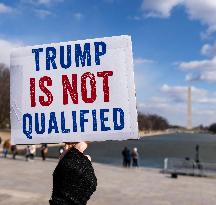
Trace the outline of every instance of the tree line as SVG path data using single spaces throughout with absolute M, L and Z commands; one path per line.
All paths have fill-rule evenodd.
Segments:
M 138 122 L 139 130 L 142 131 L 156 131 L 165 130 L 169 128 L 169 124 L 167 120 L 163 117 L 155 114 L 146 114 L 139 112 L 138 115 Z
M 209 126 L 209 131 L 216 134 L 216 123 L 214 123 Z
M 10 73 L 8 67 L 3 64 L 0 64 L 0 129 L 9 128 L 10 126 Z

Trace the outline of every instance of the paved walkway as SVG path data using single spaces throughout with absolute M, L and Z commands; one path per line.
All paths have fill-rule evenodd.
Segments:
M 87 205 L 212 205 L 216 204 L 216 179 L 185 177 L 180 177 L 177 179 L 172 179 L 165 175 L 160 174 L 158 170 L 146 169 L 126 169 L 98 164 L 94 164 L 99 184 L 96 192 Z M 10 159 L 4 159 L 0 158 L 0 205 L 47 205 L 50 196 L 52 183 L 52 173 L 58 160 L 51 160 L 44 162 L 38 159 L 32 162 L 26 162 L 21 158 L 15 161 Z

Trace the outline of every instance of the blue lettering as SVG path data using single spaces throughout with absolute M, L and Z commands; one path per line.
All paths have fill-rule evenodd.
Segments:
M 89 121 L 88 120 L 88 119 L 85 118 L 85 114 L 89 113 L 89 110 L 80 110 L 80 122 L 81 132 L 84 132 L 85 130 L 84 126 L 85 128 L 84 123 Z
M 39 114 L 37 113 L 35 113 L 35 130 L 37 134 L 43 134 L 45 131 L 45 114 L 43 113 L 41 113 L 41 128 L 40 130 L 39 119 Z
M 69 133 L 70 131 L 70 129 L 66 129 L 65 126 L 65 119 L 64 112 L 61 112 L 61 129 L 62 133 Z
M 105 43 L 101 41 L 102 42 L 96 42 L 94 43 L 95 49 L 95 61 L 96 65 L 100 65 L 100 56 L 104 55 L 105 53 L 106 55 L 106 44 Z M 100 46 L 102 50 L 100 52 Z
M 73 125 L 73 132 L 77 132 L 77 128 L 76 115 L 76 111 L 72 111 Z
M 107 131 L 111 129 L 111 128 L 106 126 L 105 123 L 107 120 L 108 122 L 108 117 L 106 117 L 103 115 L 107 112 L 109 112 L 109 109 L 101 109 L 100 112 L 101 128 L 101 131 Z
M 55 112 L 51 112 L 50 115 L 49 124 L 48 133 L 49 135 L 52 131 L 53 130 L 56 132 L 54 133 L 59 133 L 59 132 L 56 119 Z
M 97 121 L 96 114 L 96 110 L 92 110 L 93 124 L 93 131 L 97 131 Z
M 64 46 L 60 46 L 60 61 L 61 67 L 66 69 L 70 67 L 72 63 L 71 58 L 71 45 L 67 45 L 67 64 L 65 64 L 64 59 Z
M 25 134 L 28 139 L 32 139 L 32 135 L 31 137 L 32 131 L 32 115 L 27 113 L 23 115 L 23 133 Z M 27 125 L 27 120 L 28 122 L 28 128 Z
M 90 47 L 90 43 L 85 43 L 84 46 L 84 52 L 82 52 L 80 44 L 75 44 L 75 57 L 76 67 L 79 67 L 79 63 L 81 60 L 82 67 L 86 66 L 85 65 L 86 59 L 87 57 L 87 66 L 91 66 L 91 60 Z
M 40 70 L 39 61 L 39 53 L 42 52 L 43 52 L 43 48 L 39 48 L 37 49 L 32 49 L 32 53 L 35 53 L 35 59 L 36 71 L 39 71 Z
M 56 49 L 53 47 L 47 47 L 46 50 L 46 70 L 50 70 L 50 62 L 52 65 L 53 69 L 57 69 L 56 62 L 55 63 L 56 53 Z
M 114 126 L 114 130 L 122 130 L 124 127 L 124 111 L 120 108 L 113 108 L 113 118 Z M 118 124 L 118 112 L 120 115 L 120 124 Z

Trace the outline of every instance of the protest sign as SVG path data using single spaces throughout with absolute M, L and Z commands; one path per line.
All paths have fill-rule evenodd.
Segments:
M 14 49 L 11 55 L 11 132 L 13 144 L 29 144 L 92 141 L 116 140 L 133 139 L 138 138 L 137 116 L 133 68 L 132 53 L 132 45 L 130 36 L 118 36 L 114 37 L 101 38 L 33 46 Z

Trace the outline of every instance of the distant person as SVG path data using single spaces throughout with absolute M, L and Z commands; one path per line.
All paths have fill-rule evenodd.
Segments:
M 25 150 L 26 154 L 25 152 L 26 161 L 28 161 L 30 157 L 30 146 L 28 145 Z
M 17 153 L 17 149 L 16 145 L 12 145 L 11 148 L 12 156 L 15 161 Z
M 36 152 L 36 145 L 31 145 L 29 149 L 30 153 L 30 159 L 34 160 Z
M 203 169 L 203 167 L 200 161 L 200 146 L 197 144 L 195 148 L 196 152 L 195 159 L 196 164 L 198 169 L 202 171 Z
M 198 144 L 197 144 L 195 148 L 196 152 L 195 157 L 195 162 L 198 163 L 200 162 L 200 157 L 199 150 L 200 148 Z
M 59 158 L 61 156 L 64 151 L 64 147 L 62 145 L 59 149 Z
M 137 147 L 133 148 L 133 150 L 131 154 L 132 160 L 132 166 L 134 167 L 138 167 L 138 160 L 139 156 L 137 148 L 135 148 Z
M 7 158 L 7 155 L 9 151 L 10 147 L 10 140 L 9 139 L 5 141 L 3 145 L 3 154 L 4 158 Z
M 0 136 L 0 146 L 1 148 L 2 139 Z
M 126 147 L 125 147 L 122 152 L 123 160 L 123 167 L 130 167 L 131 163 L 131 155 L 130 150 Z
M 41 156 L 43 161 L 45 161 L 48 153 L 48 148 L 47 144 L 42 144 L 41 149 Z

